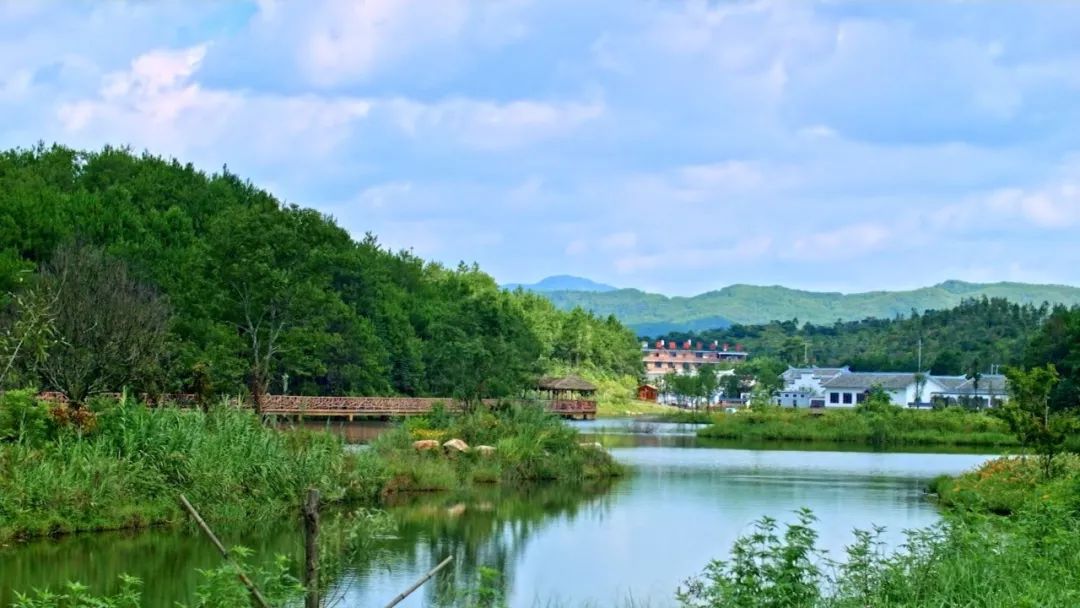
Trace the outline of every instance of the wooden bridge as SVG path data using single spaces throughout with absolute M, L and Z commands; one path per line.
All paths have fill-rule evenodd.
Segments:
M 441 404 L 449 411 L 458 412 L 464 410 L 464 403 L 452 399 L 442 398 L 264 395 L 261 404 L 263 414 L 302 417 L 337 417 L 352 420 L 359 417 L 398 417 L 423 414 L 431 412 L 436 405 Z M 575 375 L 561 378 L 541 377 L 533 394 L 539 398 L 514 400 L 519 402 L 543 404 L 549 412 L 568 418 L 583 419 L 595 419 L 597 411 L 596 402 L 593 398 L 597 387 Z M 169 404 L 185 407 L 195 406 L 195 395 L 180 393 L 160 396 L 153 400 L 153 405 Z M 63 402 L 68 400 L 62 393 L 40 393 L 39 398 L 56 402 Z M 493 406 L 508 400 L 483 399 L 485 405 Z M 141 396 L 150 405 L 152 400 L 146 395 Z M 118 399 L 120 394 L 109 394 Z
M 371 417 L 399 417 L 429 413 L 436 405 L 441 404 L 449 411 L 458 412 L 464 408 L 464 404 L 455 400 L 440 398 L 380 397 L 346 397 L 267 395 L 263 397 L 262 412 L 270 415 L 305 417 L 336 417 L 349 419 Z M 597 409 L 595 401 L 583 399 L 550 399 L 534 401 L 545 406 L 548 411 L 561 416 L 578 419 L 595 419 Z M 501 400 L 483 400 L 484 405 L 497 405 Z

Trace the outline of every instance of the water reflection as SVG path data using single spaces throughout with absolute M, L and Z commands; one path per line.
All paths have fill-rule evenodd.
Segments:
M 131 532 L 110 532 L 74 535 L 55 539 L 45 539 L 0 548 L 0 606 L 7 607 L 15 601 L 15 591 L 26 592 L 36 588 L 57 587 L 67 581 L 79 581 L 88 584 L 95 593 L 114 593 L 119 590 L 119 576 L 127 573 L 143 580 L 143 606 L 173 606 L 177 601 L 193 605 L 199 577 L 197 569 L 213 568 L 221 564 L 221 557 L 208 541 L 194 530 L 182 527 Z M 261 526 L 258 531 L 219 530 L 223 542 L 230 546 L 240 544 L 255 550 L 261 559 L 279 554 L 300 557 L 302 548 L 296 529 L 286 521 Z
M 929 477 L 968 469 L 987 458 L 979 455 L 734 449 L 697 441 L 692 425 L 659 425 L 643 429 L 626 424 L 612 428 L 609 420 L 577 425 L 594 433 L 634 474 L 613 484 L 585 486 L 542 485 L 513 488 L 494 486 L 467 491 L 401 497 L 387 507 L 400 526 L 396 534 L 350 562 L 333 588 L 340 606 L 381 605 L 446 556 L 454 555 L 454 564 L 402 605 L 415 607 L 449 603 L 456 590 L 475 580 L 481 565 L 500 570 L 512 607 L 557 602 L 570 605 L 623 603 L 629 596 L 655 606 L 671 605 L 673 588 L 712 558 L 723 557 L 736 537 L 763 514 L 789 521 L 793 510 L 806 506 L 818 514 L 822 545 L 837 556 L 852 539 L 852 528 L 885 525 L 889 542 L 898 543 L 903 529 L 929 525 L 939 518 L 933 506 L 924 499 L 922 489 Z M 219 564 L 218 556 L 203 538 L 183 529 L 126 534 L 87 535 L 0 549 L 0 605 L 8 605 L 18 590 L 81 579 L 99 592 L 115 587 L 118 574 L 130 573 L 146 580 L 147 606 L 168 606 L 177 601 L 192 602 L 199 569 Z M 254 530 L 225 532 L 226 540 L 251 546 L 267 559 L 277 552 L 300 558 L 299 534 L 293 521 Z M 370 438 L 386 425 L 341 425 L 340 431 Z

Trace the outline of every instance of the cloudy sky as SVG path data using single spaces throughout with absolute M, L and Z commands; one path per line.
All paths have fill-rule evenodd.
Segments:
M 347 0 L 267 2 L 0 3 L 0 146 L 29 146 L 40 140 L 90 148 L 123 144 L 192 162 L 211 172 L 227 166 L 287 201 L 324 210 L 357 236 L 372 230 L 385 244 L 449 263 L 475 260 L 502 282 L 530 281 L 561 272 L 671 294 L 691 294 L 738 282 L 848 291 L 922 286 L 952 278 L 979 281 L 1018 280 L 1080 285 L 1080 2 L 687 2 L 651 0 Z

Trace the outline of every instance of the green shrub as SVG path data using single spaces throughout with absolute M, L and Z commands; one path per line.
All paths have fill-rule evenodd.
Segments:
M 33 390 L 17 390 L 0 393 L 0 442 L 17 442 L 29 445 L 38 445 L 50 439 L 54 434 L 55 429 L 46 404 L 38 401 Z
M 970 412 L 955 408 L 932 411 L 887 406 L 874 408 L 818 410 L 770 408 L 718 414 L 713 417 L 713 424 L 697 432 L 703 437 L 752 441 L 811 441 L 855 443 L 877 447 L 900 445 L 937 445 L 1001 447 L 1018 445 L 1003 420 L 982 412 Z
M 489 408 L 480 407 L 454 417 L 437 414 L 410 418 L 399 428 L 383 434 L 372 444 L 372 450 L 381 455 L 388 464 L 391 479 L 387 491 L 435 490 L 452 488 L 463 482 L 490 483 L 499 481 L 514 482 L 536 480 L 579 480 L 620 475 L 622 469 L 606 451 L 580 446 L 577 432 L 538 404 L 515 404 Z M 486 445 L 495 447 L 494 454 L 485 457 L 476 452 L 443 454 L 441 450 L 417 452 L 411 445 L 415 439 L 429 439 L 436 430 L 442 437 L 461 439 L 471 446 Z
M 207 412 L 169 408 L 148 408 L 140 404 L 112 402 L 96 405 L 96 429 L 88 434 L 66 430 L 43 442 L 36 433 L 23 433 L 23 441 L 0 443 L 0 539 L 65 533 L 74 531 L 141 527 L 181 520 L 178 497 L 182 493 L 209 519 L 248 522 L 294 511 L 308 487 L 317 487 L 326 501 L 373 501 L 389 477 L 384 464 L 375 454 L 348 452 L 339 438 L 326 433 L 269 428 L 249 411 L 221 406 Z
M 776 520 L 766 517 L 755 523 L 754 531 L 737 539 L 732 549 L 730 561 L 716 560 L 707 565 L 703 575 L 687 580 L 685 589 L 678 589 L 677 599 L 685 608 L 812 608 L 819 600 L 823 578 L 819 563 L 823 554 L 815 546 L 817 534 L 812 525 L 815 519 L 810 511 L 804 509 L 797 512 L 798 522 L 788 525 L 781 537 Z

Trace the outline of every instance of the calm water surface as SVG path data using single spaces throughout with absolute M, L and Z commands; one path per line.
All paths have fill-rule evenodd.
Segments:
M 480 565 L 503 571 L 511 606 L 530 606 L 555 600 L 568 604 L 614 604 L 631 596 L 661 606 L 670 604 L 675 587 L 713 558 L 724 557 L 736 537 L 764 514 L 789 522 L 795 509 L 809 506 L 819 518 L 820 545 L 839 557 L 856 527 L 886 526 L 886 539 L 895 544 L 902 540 L 902 530 L 932 524 L 940 517 L 922 493 L 926 481 L 937 474 L 961 472 L 987 459 L 984 455 L 740 449 L 696 442 L 692 426 L 603 421 L 578 424 L 608 446 L 617 459 L 633 467 L 633 475 L 612 485 L 587 487 L 541 486 L 516 489 L 488 488 L 475 492 L 418 496 L 390 508 L 399 523 L 398 534 L 352 564 L 335 590 L 343 606 L 382 605 L 444 556 L 455 555 L 453 567 L 402 606 L 430 606 L 463 582 L 473 581 Z M 215 566 L 219 560 L 205 540 L 185 530 L 125 534 L 86 535 L 0 549 L 0 607 L 10 604 L 14 591 L 80 579 L 99 591 L 112 587 L 119 573 L 131 573 L 147 581 L 147 606 L 170 606 L 176 601 L 193 602 L 198 576 L 194 569 Z M 256 531 L 226 531 L 227 542 L 240 542 L 268 556 L 277 553 L 300 556 L 300 542 L 295 527 L 286 522 Z M 350 428 L 351 437 L 367 436 L 372 431 Z

